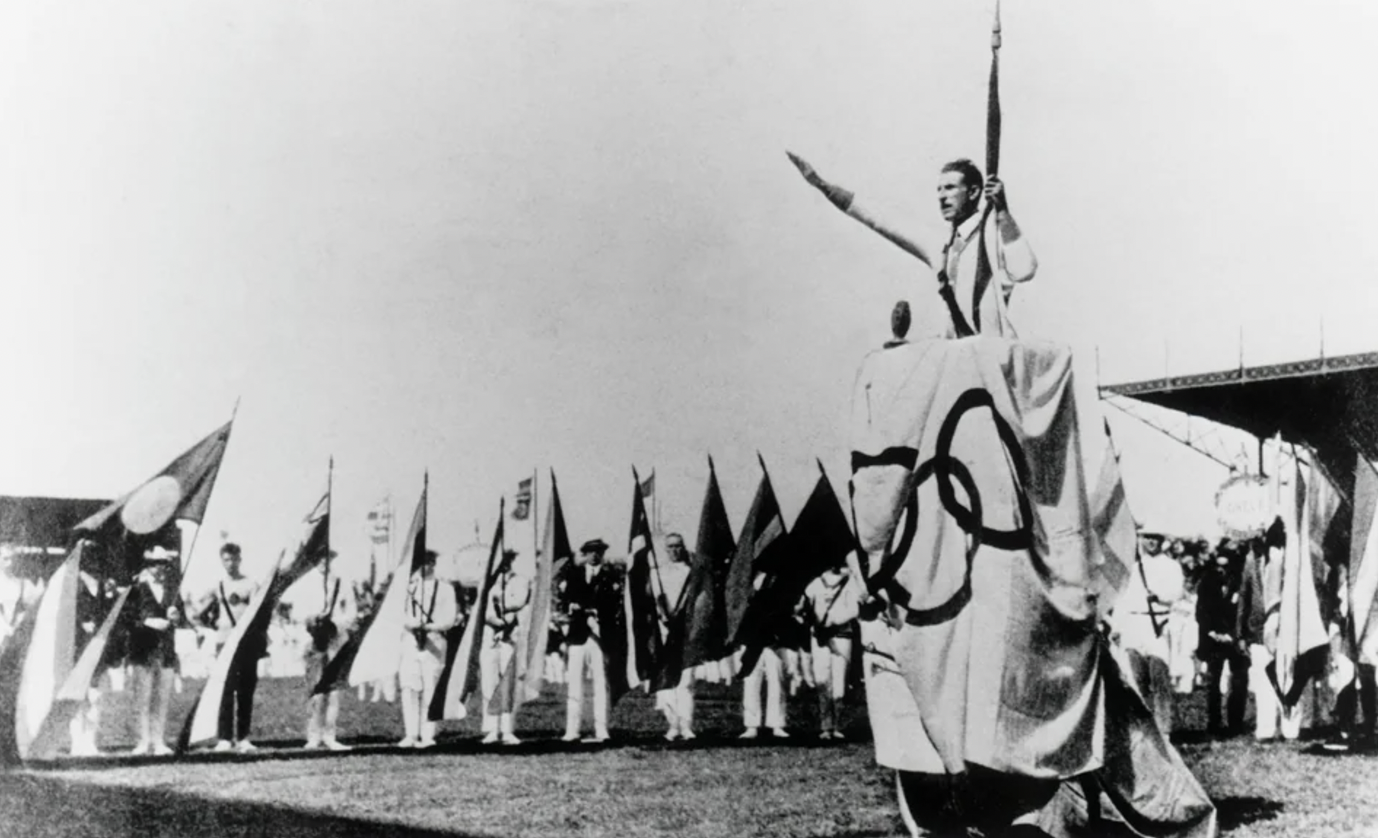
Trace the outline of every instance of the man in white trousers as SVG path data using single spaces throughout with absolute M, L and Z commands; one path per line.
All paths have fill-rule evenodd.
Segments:
M 435 578 L 436 552 L 427 550 L 424 554 L 417 570 L 409 581 L 404 611 L 402 656 L 398 674 L 401 696 L 405 735 L 397 746 L 405 748 L 429 748 L 435 745 L 436 722 L 428 720 L 428 710 L 446 657 L 448 632 L 458 620 L 458 607 L 453 584 Z
M 569 566 L 559 583 L 562 610 L 568 617 L 566 644 L 568 659 L 566 678 L 567 692 L 565 742 L 579 741 L 582 722 L 586 671 L 592 686 L 594 733 L 587 741 L 599 743 L 608 741 L 608 684 L 599 618 L 599 604 L 605 602 L 620 604 L 620 595 L 609 597 L 620 581 L 612 568 L 603 561 L 609 545 L 595 537 L 582 545 L 573 565 Z
M 666 536 L 665 544 L 668 561 L 658 565 L 657 577 L 661 595 L 657 599 L 657 611 L 661 624 L 662 638 L 667 637 L 669 624 L 683 606 L 682 599 L 691 568 L 690 557 L 682 536 L 676 532 Z M 676 686 L 656 692 L 656 707 L 665 714 L 668 728 L 665 738 L 670 741 L 681 739 L 687 741 L 696 738 L 692 728 L 694 705 L 694 667 L 682 671 Z
M 517 550 L 504 550 L 491 587 L 487 603 L 482 612 L 485 622 L 480 663 L 483 715 L 484 745 L 500 741 L 507 746 L 521 743 L 514 733 L 515 678 L 509 678 L 503 684 L 503 676 L 511 664 L 515 650 L 513 639 L 520 617 L 530 600 L 530 581 L 513 570 Z

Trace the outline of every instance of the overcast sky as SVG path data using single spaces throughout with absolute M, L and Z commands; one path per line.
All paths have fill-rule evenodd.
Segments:
M 9 3 L 0 8 L 0 296 L 7 350 L 0 428 L 0 493 L 110 498 L 135 486 L 242 406 L 192 572 L 209 573 L 222 529 L 246 544 L 250 571 L 277 555 L 324 485 L 327 459 L 336 456 L 336 544 L 355 569 L 366 565 L 363 513 L 389 491 L 405 520 L 430 469 L 432 545 L 448 552 L 491 530 L 499 498 L 534 468 L 557 470 L 572 536 L 626 545 L 632 466 L 658 474 L 665 524 L 693 533 L 712 452 L 735 527 L 740 527 L 765 455 L 788 517 L 804 503 L 821 456 L 840 492 L 847 476 L 843 419 L 859 358 L 886 338 L 890 305 L 905 296 L 928 318 L 937 313 L 932 272 L 839 213 L 802 182 L 783 154 L 791 148 L 902 227 L 937 223 L 935 173 L 946 158 L 982 155 L 991 4 L 963 0 L 860 3 L 620 0 L 143 2 L 135 4 Z M 1003 7 L 1004 174 L 1012 207 L 1042 263 L 1012 305 L 1021 333 L 1072 343 L 1084 400 L 1105 383 L 1233 367 L 1266 362 L 1315 356 L 1323 327 L 1328 354 L 1377 349 L 1373 336 L 1375 36 L 1378 8 L 1366 3 L 1010 1 Z M 1163 527 L 1208 530 L 1224 469 L 1111 411 L 1134 512 Z

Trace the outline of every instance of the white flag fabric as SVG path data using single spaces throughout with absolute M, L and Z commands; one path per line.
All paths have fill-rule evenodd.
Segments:
M 50 579 L 34 616 L 34 629 L 21 671 L 15 718 L 16 743 L 19 754 L 23 759 L 48 758 L 56 754 L 50 736 L 42 753 L 37 753 L 34 746 L 59 692 L 74 667 L 76 654 L 76 604 L 83 547 L 78 544 Z

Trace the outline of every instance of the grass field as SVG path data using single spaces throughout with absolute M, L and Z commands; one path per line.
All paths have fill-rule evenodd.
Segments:
M 357 702 L 351 693 L 342 702 L 341 734 L 359 747 L 343 755 L 300 751 L 302 681 L 263 680 L 256 705 L 255 740 L 264 748 L 253 756 L 196 753 L 177 761 L 115 757 L 66 761 L 0 776 L 0 834 L 20 836 L 186 835 L 215 834 L 282 836 L 373 835 L 546 836 L 810 836 L 840 838 L 902 835 L 888 774 L 874 766 L 863 707 L 851 701 L 845 716 L 849 741 L 823 744 L 814 738 L 813 697 L 803 692 L 790 703 L 791 739 L 739 742 L 740 718 L 736 690 L 701 683 L 696 711 L 699 739 L 689 744 L 664 742 L 660 717 L 640 693 L 625 698 L 612 715 L 614 739 L 608 747 L 568 746 L 556 741 L 563 730 L 563 689 L 555 685 L 519 715 L 520 747 L 481 747 L 473 720 L 444 727 L 439 748 L 421 753 L 390 747 L 402 732 L 396 706 Z M 1200 693 L 1182 706 L 1179 749 L 1217 803 L 1223 833 L 1233 837 L 1378 835 L 1378 757 L 1374 755 L 1329 756 L 1312 741 L 1259 746 L 1247 737 L 1216 741 L 1200 734 Z M 103 725 L 101 747 L 114 751 L 132 746 L 125 694 L 112 694 Z M 173 720 L 182 719 L 191 704 L 193 684 L 174 703 Z

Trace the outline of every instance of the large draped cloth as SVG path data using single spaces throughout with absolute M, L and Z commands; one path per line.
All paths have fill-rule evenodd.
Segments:
M 975 766 L 1018 777 L 1065 780 L 1098 772 L 1118 754 L 1135 753 L 1137 774 L 1098 777 L 1114 799 L 1128 802 L 1150 820 L 1183 825 L 1164 834 L 1214 834 L 1214 813 L 1209 801 L 1164 738 L 1152 754 L 1119 739 L 1143 737 L 1141 720 L 1124 696 L 1119 668 L 1108 662 L 1098 611 L 1104 549 L 1088 494 L 1072 379 L 1072 352 L 1060 345 L 979 335 L 971 338 L 903 344 L 869 354 L 858 373 L 851 410 L 852 512 L 871 587 L 891 603 L 889 619 L 898 626 L 894 654 L 936 755 L 924 771 L 960 774 Z M 1179 799 L 1157 801 L 1152 789 L 1171 787 Z

